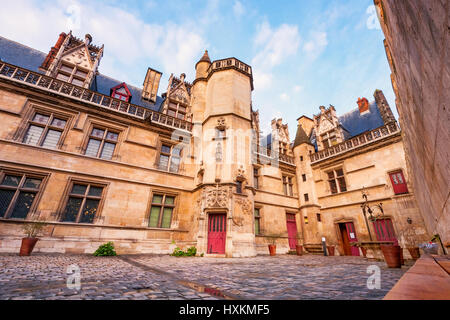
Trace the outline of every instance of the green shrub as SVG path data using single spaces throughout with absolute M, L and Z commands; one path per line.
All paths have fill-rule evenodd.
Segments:
M 191 247 L 186 250 L 186 252 L 181 249 L 182 248 L 176 247 L 171 255 L 174 256 L 178 257 L 189 256 L 195 256 L 197 252 L 197 251 L 196 247 Z
M 102 245 L 94 252 L 94 256 L 115 256 L 117 255 L 115 250 L 113 242 L 109 242 L 107 243 Z

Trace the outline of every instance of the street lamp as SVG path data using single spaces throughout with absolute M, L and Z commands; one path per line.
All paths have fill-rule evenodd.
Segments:
M 362 196 L 365 201 L 361 206 L 365 220 L 366 224 L 369 234 L 370 240 L 373 241 L 371 233 L 368 222 L 367 213 L 369 214 L 369 220 L 374 221 L 380 218 L 384 217 L 384 213 L 382 205 L 382 203 L 376 204 L 372 206 L 369 206 L 368 199 L 368 197 L 364 189 L 362 192 Z M 377 212 L 379 213 L 375 213 L 375 210 L 379 211 Z

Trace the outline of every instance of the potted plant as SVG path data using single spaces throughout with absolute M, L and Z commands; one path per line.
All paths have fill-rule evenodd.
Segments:
M 401 262 L 401 247 L 397 245 L 392 244 L 390 245 L 380 245 L 380 247 L 383 253 L 386 262 L 389 268 L 401 268 L 402 263 Z
M 296 252 L 298 256 L 301 256 L 303 253 L 303 246 L 298 244 L 296 246 Z
M 269 236 L 270 238 L 271 244 L 268 245 L 269 252 L 270 256 L 275 256 L 276 254 L 276 237 L 277 239 L 278 235 L 271 235 Z
M 25 238 L 22 238 L 22 241 L 19 255 L 22 256 L 29 256 L 33 250 L 36 244 L 39 239 L 37 237 L 42 230 L 47 224 L 41 221 L 32 221 L 24 224 L 22 228 L 26 236 Z

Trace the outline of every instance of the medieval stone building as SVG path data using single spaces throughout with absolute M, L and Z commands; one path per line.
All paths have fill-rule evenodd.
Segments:
M 271 135 L 263 137 L 260 133 L 259 112 L 252 108 L 253 75 L 251 67 L 235 58 L 211 61 L 207 51 L 195 66 L 196 76 L 191 84 L 183 73 L 178 77 L 171 75 L 165 92 L 158 95 L 161 73 L 149 67 L 141 88 L 108 77 L 98 71 L 105 47 L 93 45 L 91 35 L 80 40 L 71 34 L 62 33 L 48 55 L 0 36 L 0 110 L 3 125 L 0 129 L 0 252 L 17 252 L 23 235 L 21 228 L 26 221 L 39 219 L 48 223 L 35 250 L 42 252 L 90 253 L 106 241 L 113 241 L 119 253 L 171 253 L 175 247 L 196 246 L 199 254 L 214 256 L 241 257 L 268 253 L 267 244 L 275 242 L 279 253 L 286 253 L 300 243 L 310 252 L 320 252 L 322 237 L 342 255 L 359 255 L 361 250 L 351 242 L 363 245 L 372 241 L 397 241 L 405 248 L 413 241 L 428 237 L 417 209 L 405 161 L 401 132 L 382 92 L 375 91 L 373 103 L 361 97 L 355 110 L 338 117 L 334 107 L 320 107 L 320 113 L 310 118 L 301 116 L 294 142 L 290 139 L 287 125 L 280 119 L 273 119 Z

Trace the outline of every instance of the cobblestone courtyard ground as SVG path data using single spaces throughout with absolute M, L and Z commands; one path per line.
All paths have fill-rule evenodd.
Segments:
M 138 255 L 105 258 L 79 255 L 48 255 L 36 254 L 30 257 L 4 254 L 0 256 L 0 299 L 141 299 L 315 299 L 382 299 L 408 268 L 404 266 L 400 269 L 388 269 L 384 262 L 375 262 L 359 257 L 337 257 L 280 255 L 275 257 L 263 256 L 231 259 L 219 258 L 179 258 L 168 256 Z M 370 275 L 366 269 L 371 265 L 379 266 L 381 271 L 381 289 L 368 290 L 366 281 Z M 81 290 L 67 289 L 68 267 L 72 265 L 78 265 L 81 273 Z

